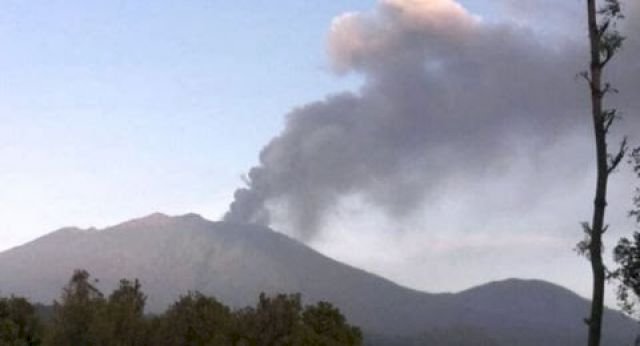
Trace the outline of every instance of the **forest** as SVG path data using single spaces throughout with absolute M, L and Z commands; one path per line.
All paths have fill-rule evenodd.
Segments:
M 328 302 L 324 302 L 303 306 L 299 294 L 260 295 L 256 306 L 237 309 L 232 309 L 212 297 L 196 292 L 189 292 L 183 295 L 161 315 L 147 315 L 144 310 L 146 297 L 138 280 L 121 280 L 118 288 L 106 296 L 95 287 L 96 280 L 92 280 L 90 274 L 84 270 L 77 270 L 63 289 L 60 298 L 50 306 L 31 304 L 27 299 L 15 296 L 0 298 L 0 345 L 21 346 L 50 345 L 128 345 L 132 346 L 153 345 L 169 346 L 200 345 L 214 346 L 219 345 L 247 346 L 258 345 L 316 345 L 321 346 L 362 344 L 362 334 L 359 328 L 350 325 L 338 309 Z

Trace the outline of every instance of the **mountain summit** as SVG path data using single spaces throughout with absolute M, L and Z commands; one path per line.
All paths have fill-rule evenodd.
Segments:
M 101 230 L 69 228 L 58 230 L 24 245 L 0 253 L 0 292 L 5 295 L 13 293 L 26 296 L 35 301 L 49 303 L 56 298 L 74 269 L 83 268 L 100 280 L 99 287 L 107 292 L 114 288 L 120 278 L 139 278 L 148 297 L 149 312 L 159 312 L 185 292 L 197 290 L 236 307 L 252 304 L 260 292 L 300 292 L 307 302 L 325 300 L 336 304 L 353 323 L 362 327 L 371 345 L 419 345 L 431 342 L 440 345 L 584 345 L 586 330 L 582 321 L 588 310 L 588 302 L 567 289 L 542 281 L 516 279 L 491 283 L 455 294 L 432 294 L 409 289 L 377 276 L 333 260 L 286 236 L 261 226 L 209 221 L 195 214 L 172 217 L 158 213 Z M 605 345 L 629 345 L 636 332 L 636 324 L 617 312 L 608 310 L 605 319 Z

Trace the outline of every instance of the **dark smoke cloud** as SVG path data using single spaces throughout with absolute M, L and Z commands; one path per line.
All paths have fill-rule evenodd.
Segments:
M 358 73 L 364 76 L 364 84 L 358 93 L 346 92 L 295 109 L 288 115 L 285 130 L 262 150 L 259 165 L 249 172 L 245 187 L 236 191 L 234 201 L 225 217 L 227 221 L 270 224 L 274 211 L 283 212 L 292 229 L 302 238 L 310 238 L 322 227 L 326 216 L 344 197 L 357 196 L 385 211 L 389 216 L 400 219 L 414 212 L 427 201 L 437 197 L 448 177 L 475 179 L 499 174 L 526 148 L 533 161 L 537 152 L 576 130 L 588 134 L 586 89 L 574 77 L 586 64 L 586 47 L 573 41 L 553 42 L 538 40 L 532 31 L 523 26 L 490 24 L 469 13 L 452 0 L 381 0 L 374 12 L 348 14 L 338 17 L 332 25 L 328 41 L 328 52 L 337 73 Z M 621 74 L 624 86 L 638 89 L 639 67 L 636 63 L 630 73 Z

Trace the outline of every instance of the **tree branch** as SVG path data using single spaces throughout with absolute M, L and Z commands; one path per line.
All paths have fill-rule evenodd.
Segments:
M 616 109 L 608 109 L 610 110 L 605 110 L 601 113 L 603 113 L 603 126 L 605 133 L 608 133 L 610 128 L 613 124 L 614 120 L 618 118 Z
M 607 171 L 607 175 L 610 175 L 618 166 L 622 160 L 625 156 L 628 148 L 627 143 L 627 137 L 625 136 L 623 140 L 621 142 L 618 151 L 615 156 L 613 156 L 609 155 L 609 162 Z

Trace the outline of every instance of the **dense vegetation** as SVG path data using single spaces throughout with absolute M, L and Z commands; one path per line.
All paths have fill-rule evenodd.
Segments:
M 52 309 L 36 308 L 24 298 L 12 297 L 0 299 L 0 345 L 22 346 L 33 345 L 91 345 L 128 346 L 147 345 L 170 346 L 214 346 L 218 345 L 259 346 L 309 345 L 313 346 L 362 345 L 362 336 L 359 328 L 349 325 L 340 311 L 329 303 L 323 302 L 302 307 L 300 294 L 287 295 L 281 294 L 271 297 L 261 294 L 256 307 L 248 307 L 234 311 L 215 299 L 197 292 L 190 292 L 175 302 L 161 315 L 151 316 L 143 314 L 146 298 L 138 281 L 121 280 L 119 287 L 106 298 L 94 285 L 87 271 L 80 270 L 75 272 L 63 291 L 59 301 L 55 301 Z

